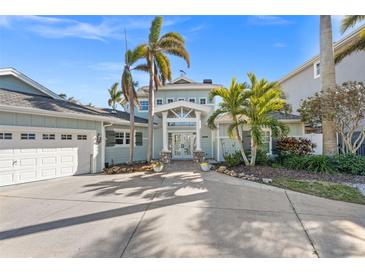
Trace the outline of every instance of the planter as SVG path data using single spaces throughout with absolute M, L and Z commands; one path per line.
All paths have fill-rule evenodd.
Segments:
M 153 168 L 154 172 L 161 172 L 162 171 L 164 167 L 163 164 L 157 164 L 159 165 L 154 165 Z
M 202 171 L 206 172 L 210 171 L 211 167 L 211 165 L 207 163 L 202 163 L 201 162 L 200 167 Z

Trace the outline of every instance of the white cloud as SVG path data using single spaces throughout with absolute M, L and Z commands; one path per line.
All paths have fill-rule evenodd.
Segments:
M 249 17 L 249 24 L 256 25 L 263 25 L 261 26 L 270 25 L 289 25 L 294 23 L 295 22 L 291 21 L 279 16 L 251 16 L 253 17 Z
M 287 47 L 287 45 L 283 43 L 279 42 L 277 42 L 273 44 L 274 47 L 279 48 L 283 48 Z

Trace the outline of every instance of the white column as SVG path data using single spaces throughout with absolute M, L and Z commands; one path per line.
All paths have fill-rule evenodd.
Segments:
M 195 111 L 196 119 L 196 151 L 201 151 L 201 112 L 197 111 Z
M 168 141 L 167 124 L 167 116 L 168 112 L 162 112 L 162 119 L 163 135 L 163 151 L 168 151 Z

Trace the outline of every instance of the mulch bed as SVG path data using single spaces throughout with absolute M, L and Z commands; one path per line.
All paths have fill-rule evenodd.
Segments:
M 270 166 L 260 166 L 248 167 L 243 165 L 228 169 L 233 170 L 237 173 L 243 173 L 247 174 L 252 175 L 259 178 L 265 178 L 278 179 L 282 178 L 301 180 L 305 180 L 320 181 L 341 183 L 356 184 L 365 184 L 365 176 L 359 176 L 347 174 L 339 173 L 330 174 L 322 173 L 317 173 L 301 170 L 294 170 L 282 168 L 274 168 Z
M 129 173 L 136 172 L 149 171 L 153 170 L 153 166 L 152 163 L 136 163 L 134 164 L 124 164 L 116 165 L 106 168 L 104 168 L 104 174 L 109 174 L 107 175 L 114 174 Z

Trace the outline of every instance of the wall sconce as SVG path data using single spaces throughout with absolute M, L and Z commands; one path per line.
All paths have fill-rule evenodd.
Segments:
M 100 144 L 102 140 L 102 138 L 100 134 L 101 133 L 97 133 L 96 140 L 97 144 Z

